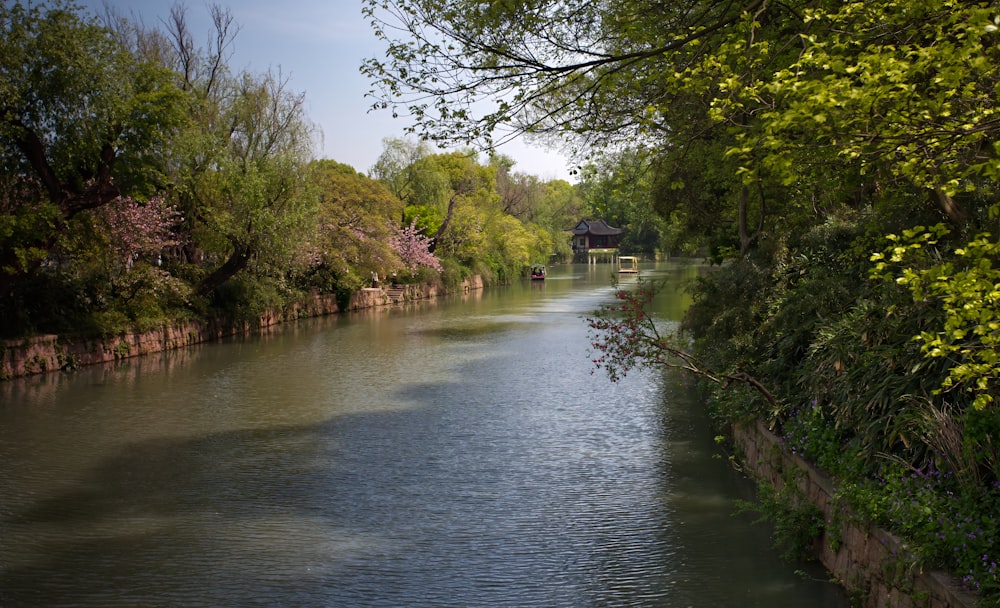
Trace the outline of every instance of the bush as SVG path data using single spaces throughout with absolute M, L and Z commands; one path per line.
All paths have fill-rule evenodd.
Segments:
M 839 496 L 867 521 L 893 531 L 909 541 L 908 546 L 925 565 L 957 573 L 967 587 L 987 595 L 1000 593 L 1000 551 L 1000 520 L 995 516 L 1000 510 L 1000 482 L 981 487 L 972 487 L 959 483 L 953 474 L 932 469 L 914 470 L 897 464 L 889 467 L 882 476 L 859 482 L 847 484 L 839 490 Z
M 230 316 L 233 320 L 254 323 L 258 322 L 262 314 L 268 311 L 282 308 L 290 302 L 301 296 L 300 292 L 292 290 L 282 282 L 271 277 L 261 277 L 246 273 L 241 273 L 218 288 L 213 295 L 211 307 L 218 312 Z

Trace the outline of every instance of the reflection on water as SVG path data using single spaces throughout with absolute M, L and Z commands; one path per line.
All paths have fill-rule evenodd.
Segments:
M 764 531 L 733 515 L 733 499 L 749 489 L 714 453 L 711 430 L 697 400 L 671 374 L 637 373 L 616 384 L 591 374 L 584 317 L 611 296 L 608 267 L 553 267 L 543 286 L 527 282 L 471 295 L 303 322 L 261 338 L 235 340 L 74 374 L 19 380 L 0 387 L 0 606 L 13 606 L 630 606 L 847 606 L 834 586 L 800 577 L 776 557 Z M 674 286 L 698 269 L 671 265 L 660 272 Z M 680 314 L 682 292 L 666 290 L 663 315 Z

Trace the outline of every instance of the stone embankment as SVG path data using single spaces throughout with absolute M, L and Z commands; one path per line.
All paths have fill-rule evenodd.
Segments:
M 143 332 L 134 332 L 104 338 L 70 339 L 57 335 L 42 335 L 24 339 L 0 341 L 0 380 L 69 369 L 182 348 L 231 336 L 250 334 L 278 324 L 303 318 L 329 315 L 354 310 L 373 309 L 409 301 L 427 300 L 446 294 L 444 289 L 436 285 L 404 285 L 387 291 L 380 288 L 364 289 L 353 294 L 346 309 L 342 310 L 333 295 L 316 295 L 281 310 L 269 311 L 256 320 L 237 322 L 218 320 L 199 322 L 180 322 Z M 484 288 L 482 280 L 477 276 L 463 282 L 459 290 L 464 293 Z
M 859 525 L 834 499 L 835 489 L 832 480 L 800 457 L 787 451 L 778 437 L 761 424 L 734 429 L 733 439 L 746 471 L 759 482 L 782 490 L 788 483 L 796 484 L 795 493 L 807 499 L 825 514 L 826 528 L 814 546 L 815 554 L 833 577 L 845 587 L 861 608 L 972 608 L 977 605 L 978 598 L 964 591 L 957 581 L 943 573 L 923 569 L 908 553 L 902 540 L 884 530 Z

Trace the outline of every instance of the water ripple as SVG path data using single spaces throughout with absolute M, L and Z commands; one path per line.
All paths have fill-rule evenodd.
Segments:
M 732 500 L 744 487 L 725 463 L 712 459 L 712 435 L 693 395 L 671 390 L 658 374 L 638 373 L 615 385 L 591 373 L 583 316 L 611 295 L 607 284 L 578 269 L 555 269 L 545 289 L 510 290 L 474 303 L 339 319 L 334 325 L 207 348 L 195 364 L 108 379 L 86 371 L 43 394 L 44 399 L 0 410 L 0 607 L 48 606 L 101 607 L 147 606 L 464 607 L 646 607 L 789 606 L 844 607 L 824 586 L 803 583 L 770 549 L 767 538 L 733 516 Z

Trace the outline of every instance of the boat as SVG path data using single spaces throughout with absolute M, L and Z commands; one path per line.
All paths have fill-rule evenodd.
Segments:
M 618 256 L 618 270 L 619 274 L 638 274 L 639 270 L 638 265 L 638 258 L 633 256 Z
M 531 266 L 530 271 L 530 276 L 531 280 L 544 280 L 546 276 L 546 267 L 541 264 L 536 264 Z

